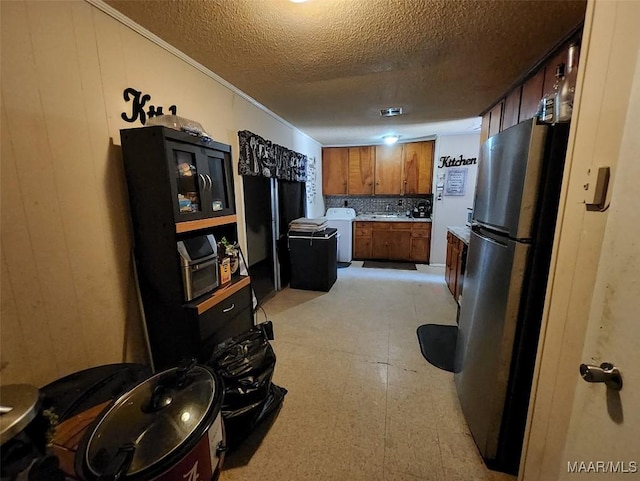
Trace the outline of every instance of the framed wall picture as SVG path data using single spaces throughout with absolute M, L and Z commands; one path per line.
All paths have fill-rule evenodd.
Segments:
M 465 194 L 467 174 L 468 174 L 468 168 L 452 168 L 447 171 L 447 175 L 446 179 L 444 195 L 449 196 L 464 196 Z

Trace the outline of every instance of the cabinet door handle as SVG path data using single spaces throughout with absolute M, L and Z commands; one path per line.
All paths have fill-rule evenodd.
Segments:
M 212 190 L 212 179 L 209 174 L 205 174 L 206 179 L 208 179 L 209 183 L 209 185 L 208 190 Z
M 227 308 L 222 311 L 224 313 L 228 312 L 234 309 L 235 308 L 235 304 L 234 303 L 229 307 Z
M 199 180 L 200 178 L 201 185 L 201 189 L 204 190 L 206 189 L 206 180 L 203 174 L 198 174 Z

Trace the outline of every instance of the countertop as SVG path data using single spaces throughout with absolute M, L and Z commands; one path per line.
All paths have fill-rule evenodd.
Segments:
M 386 222 L 415 222 L 430 223 L 432 222 L 431 218 L 418 218 L 408 217 L 405 215 L 381 214 L 360 214 L 355 217 L 355 221 L 363 221 Z
M 470 236 L 470 228 L 466 226 L 447 226 L 447 230 L 463 241 L 467 245 L 469 244 Z

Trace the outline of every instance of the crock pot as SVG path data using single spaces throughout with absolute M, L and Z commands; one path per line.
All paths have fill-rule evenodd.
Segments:
M 118 480 L 137 481 L 174 481 L 217 480 L 222 465 L 225 447 L 221 411 L 223 391 L 222 383 L 218 375 L 208 367 L 191 363 L 190 365 L 161 372 L 134 387 L 117 399 L 99 415 L 84 435 L 75 458 L 76 472 L 85 481 L 114 481 Z

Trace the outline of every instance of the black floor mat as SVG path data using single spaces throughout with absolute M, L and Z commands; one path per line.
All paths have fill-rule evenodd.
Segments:
M 363 266 L 365 268 L 395 269 L 398 270 L 417 270 L 415 263 L 405 262 L 377 261 L 364 261 Z
M 351 262 L 338 262 L 337 264 L 337 268 L 346 268 L 351 266 Z
M 423 357 L 430 363 L 439 368 L 450 372 L 454 372 L 454 364 L 458 326 L 426 324 L 418 327 L 417 332 L 418 339 Z

